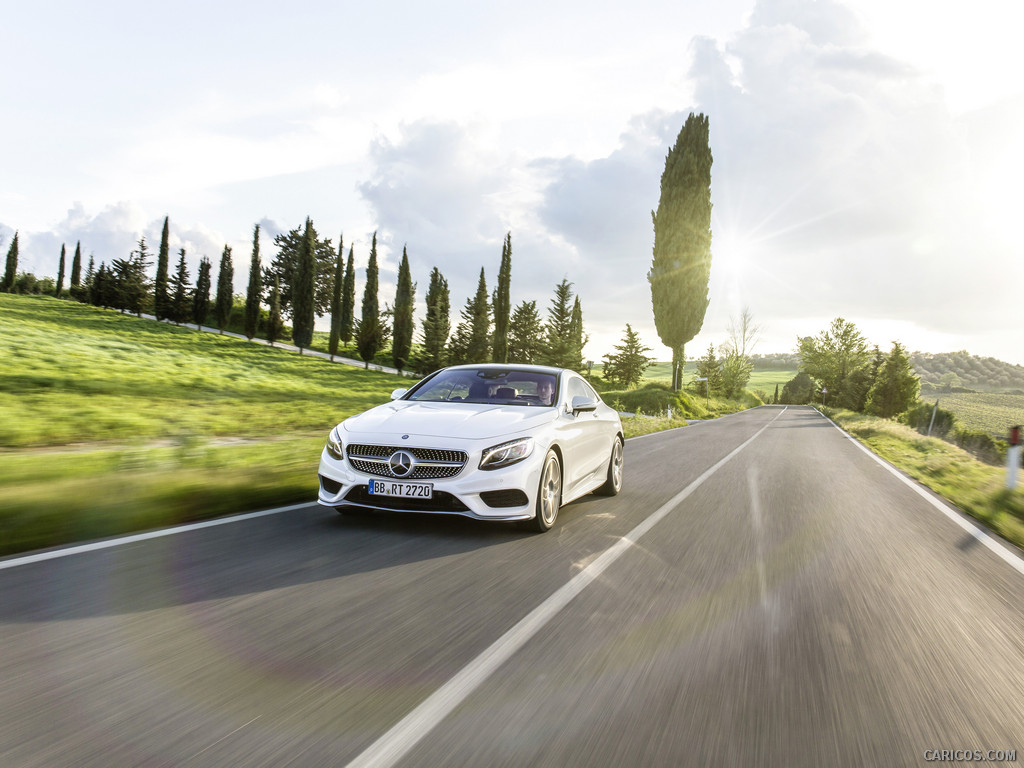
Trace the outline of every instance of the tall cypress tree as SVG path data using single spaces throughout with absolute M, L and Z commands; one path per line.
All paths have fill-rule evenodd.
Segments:
M 60 298 L 63 289 L 63 285 L 65 270 L 66 249 L 64 244 L 62 244 L 61 252 L 59 262 L 58 276 L 55 288 L 55 297 Z
M 270 308 L 266 332 L 267 341 L 272 346 L 283 331 L 283 324 L 280 299 L 280 288 L 279 279 L 275 277 L 270 300 Z
M 254 227 L 253 246 L 245 309 L 244 331 L 247 338 L 251 340 L 255 337 L 258 327 L 261 299 L 261 273 L 259 243 L 259 223 Z
M 165 216 L 158 255 L 157 264 L 157 269 L 154 284 L 154 313 L 157 320 L 164 320 L 167 316 L 167 309 L 169 301 L 168 290 L 169 258 L 169 216 Z
M 353 248 L 350 244 L 345 274 L 342 295 L 340 328 L 339 332 L 341 341 L 347 345 L 353 338 L 355 298 L 355 274 Z
M 316 238 L 311 219 L 307 217 L 305 231 L 299 251 L 299 257 L 296 265 L 292 299 L 292 338 L 301 356 L 303 348 L 308 348 L 312 341 L 314 321 L 314 295 L 316 275 Z
M 70 276 L 70 285 L 72 288 L 77 287 L 81 284 L 81 253 L 80 240 L 76 244 L 75 254 L 73 258 Z M 92 264 L 92 258 L 90 258 L 90 264 Z
M 332 362 L 338 350 L 341 328 L 341 316 L 342 290 L 344 279 L 344 267 L 343 260 L 344 254 L 342 233 L 339 237 L 339 245 L 334 280 L 331 307 L 331 327 L 329 339 L 329 353 Z
M 477 362 L 485 362 L 489 359 L 490 345 L 490 309 L 484 271 L 482 266 L 476 294 L 467 304 L 462 317 L 468 322 L 470 331 L 467 352 L 467 361 L 472 363 Z
M 3 283 L 0 287 L 5 292 L 10 292 L 13 288 L 16 278 L 17 264 L 19 252 L 18 237 L 18 232 L 16 231 L 8 250 L 6 258 L 6 265 Z
M 700 331 L 709 302 L 708 291 L 711 260 L 711 177 L 712 155 L 709 143 L 709 124 L 707 116 L 690 113 L 667 157 L 661 181 L 661 193 L 657 212 L 651 212 L 655 235 L 652 266 L 648 274 L 656 328 L 663 343 L 672 349 L 674 378 L 673 389 L 678 388 L 685 357 L 684 346 Z
M 582 352 L 587 340 L 583 327 L 583 319 L 580 298 L 576 295 L 570 319 L 569 335 L 570 341 L 569 355 L 566 366 L 575 370 L 583 370 L 583 357 Z
M 229 323 L 233 308 L 233 276 L 232 249 L 229 245 L 225 245 L 220 262 L 215 307 L 215 314 L 219 332 L 223 334 L 224 329 Z
M 192 313 L 192 319 L 198 330 L 206 320 L 210 306 L 211 275 L 212 265 L 208 257 L 203 257 L 201 261 L 195 291 L 193 296 Z
M 383 345 L 386 339 L 386 332 L 380 316 L 378 294 L 377 235 L 375 231 L 372 240 L 371 249 L 367 271 L 367 280 L 363 295 L 360 321 L 356 330 L 356 342 L 358 351 L 364 362 L 366 368 Z
M 511 232 L 506 235 L 503 247 L 502 256 L 497 285 L 494 292 L 493 303 L 494 330 L 492 356 L 493 361 L 499 363 L 508 363 L 508 333 L 511 307 L 510 302 L 511 250 Z
M 179 252 L 179 260 L 176 273 L 169 281 L 169 292 L 168 319 L 178 324 L 186 322 L 189 316 L 190 304 L 190 278 L 187 266 L 185 249 L 181 248 Z
M 420 373 L 426 374 L 439 369 L 445 365 L 444 354 L 446 345 L 451 328 L 450 319 L 450 297 L 448 283 L 436 266 L 431 273 L 426 299 L 426 313 L 422 325 L 422 340 L 423 353 L 418 365 Z
M 407 252 L 407 248 L 403 247 L 403 255 L 399 267 L 394 310 L 392 344 L 392 351 L 393 363 L 399 372 L 403 371 L 408 364 L 412 346 L 415 286 L 412 282 Z

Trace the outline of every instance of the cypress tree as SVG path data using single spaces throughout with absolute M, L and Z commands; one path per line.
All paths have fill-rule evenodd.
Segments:
M 5 273 L 3 283 L 0 287 L 5 292 L 11 292 L 15 283 L 19 251 L 18 238 L 18 232 L 16 231 L 7 252 Z
M 490 348 L 490 309 L 486 284 L 484 268 L 481 268 L 477 291 L 474 297 L 468 301 L 462 317 L 468 323 L 469 331 L 468 345 L 466 353 L 467 361 L 472 363 L 488 361 Z
M 189 316 L 190 292 L 190 279 L 185 256 L 185 249 L 181 248 L 179 252 L 179 260 L 176 273 L 169 281 L 169 290 L 168 319 L 177 324 L 185 323 Z
M 378 293 L 377 232 L 373 233 L 371 249 L 367 271 L 367 280 L 363 295 L 360 321 L 356 330 L 356 342 L 358 351 L 364 362 L 366 368 L 383 345 L 384 334 L 379 311 Z
M 656 328 L 663 343 L 673 350 L 673 389 L 677 389 L 685 361 L 684 346 L 700 331 L 709 301 L 708 290 L 711 260 L 711 176 L 712 156 L 709 143 L 709 125 L 707 117 L 690 113 L 673 146 L 668 153 L 661 181 L 661 193 L 657 212 L 651 212 L 655 235 L 652 266 L 648 273 Z
M 80 241 L 77 241 L 75 253 L 73 258 L 70 279 L 70 287 L 78 287 L 81 283 L 81 254 Z M 92 258 L 90 258 L 90 266 L 92 263 Z
M 203 257 L 201 261 L 195 291 L 193 297 L 192 318 L 198 329 L 206 320 L 210 306 L 211 275 L 212 265 L 208 258 Z
M 494 292 L 493 299 L 494 334 L 493 338 L 492 361 L 499 363 L 508 363 L 508 334 L 510 318 L 511 235 L 509 231 L 504 241 L 497 285 Z
M 55 297 L 60 298 L 63 289 L 63 285 L 65 270 L 66 249 L 64 244 L 62 244 L 58 272 L 58 276 L 55 289 Z
M 156 274 L 154 284 L 154 313 L 157 320 L 166 319 L 169 300 L 168 291 L 169 257 L 169 216 L 165 216 L 158 255 Z
M 309 347 L 312 340 L 314 321 L 314 295 L 316 275 L 316 240 L 311 219 L 307 217 L 304 236 L 299 251 L 299 257 L 295 269 L 292 300 L 292 338 L 301 355 L 303 349 Z
M 225 245 L 220 262 L 215 305 L 215 314 L 219 332 L 223 334 L 224 329 L 229 323 L 233 308 L 233 278 L 232 249 L 229 245 Z
M 355 274 L 353 248 L 350 244 L 343 286 L 341 308 L 341 317 L 339 333 L 341 341 L 346 345 L 353 339 L 355 296 Z
M 279 279 L 275 277 L 270 300 L 270 309 L 267 326 L 266 334 L 268 343 L 272 346 L 283 330 L 283 324 L 280 299 L 280 290 Z
M 531 364 L 538 362 L 542 356 L 544 327 L 536 306 L 536 301 L 524 301 L 517 306 L 510 319 L 508 338 L 508 362 Z
M 96 274 L 94 262 L 94 255 L 91 254 L 85 276 L 84 283 L 78 287 L 77 291 L 73 290 L 73 297 L 79 301 L 88 304 L 92 304 L 92 293 Z M 75 272 L 73 268 L 72 273 L 72 281 L 74 281 Z M 76 258 L 78 255 L 78 249 L 76 249 Z
M 418 364 L 419 372 L 425 374 L 439 369 L 445 365 L 444 355 L 446 345 L 451 328 L 450 317 L 450 297 L 448 283 L 435 265 L 432 271 L 426 297 L 426 313 L 422 326 L 422 356 Z
M 777 404 L 780 402 L 779 397 L 779 385 L 780 384 L 776 383 L 774 395 L 773 400 L 773 404 Z
M 329 341 L 329 353 L 332 362 L 338 350 L 341 328 L 341 319 L 342 289 L 344 280 L 343 249 L 343 233 L 339 238 L 339 243 L 331 306 L 331 327 Z
M 569 356 L 566 367 L 581 371 L 583 367 L 583 349 L 586 344 L 587 339 L 583 329 L 583 319 L 580 298 L 576 295 L 570 320 L 570 341 Z
M 413 313 L 414 309 L 415 286 L 412 282 L 406 247 L 403 247 L 403 254 L 399 268 L 394 309 L 392 343 L 392 356 L 394 365 L 400 373 L 405 369 L 408 363 L 412 347 L 412 339 L 414 327 Z
M 253 246 L 245 309 L 244 331 L 249 341 L 255 337 L 258 327 L 261 299 L 261 273 L 259 243 L 259 223 L 254 227 Z

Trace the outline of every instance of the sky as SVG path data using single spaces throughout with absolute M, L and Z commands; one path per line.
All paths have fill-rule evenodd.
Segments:
M 0 251 L 19 231 L 20 269 L 55 277 L 62 243 L 102 262 L 127 256 L 142 236 L 156 250 L 164 217 L 169 215 L 172 253 L 184 247 L 194 276 L 201 256 L 217 261 L 225 245 L 232 246 L 236 292 L 245 293 L 254 225 L 260 224 L 264 265 L 274 256 L 273 236 L 313 221 L 320 235 L 353 247 L 357 268 L 366 268 L 372 233 L 378 232 L 382 301 L 392 300 L 402 249 L 407 249 L 417 290 L 419 323 L 431 268 L 438 267 L 450 283 L 453 322 L 476 288 L 481 266 L 493 289 L 506 232 L 512 236 L 512 301 L 549 306 L 557 283 L 568 278 L 581 300 L 589 340 L 584 357 L 597 361 L 621 341 L 628 322 L 659 360 L 672 357 L 656 333 L 648 280 L 664 157 L 691 111 L 709 116 L 713 157 L 710 303 L 701 332 L 685 347 L 689 358 L 727 341 L 731 324 L 746 307 L 762 330 L 754 353 L 793 352 L 798 337 L 818 334 L 837 316 L 854 322 L 871 343 L 933 353 L 960 350 L 1024 365 L 1024 268 L 1018 231 L 1024 199 L 1024 51 L 1017 39 L 1024 8 L 1009 0 L 975 0 L 968 6 L 905 0 L 698 0 L 349 2 L 72 2 L 8 3 L 0 49 Z

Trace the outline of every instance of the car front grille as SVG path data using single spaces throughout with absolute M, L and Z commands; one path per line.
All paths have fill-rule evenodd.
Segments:
M 422 448 L 410 448 L 403 446 L 386 446 L 353 444 L 346 447 L 346 455 L 349 462 L 357 471 L 376 476 L 392 478 L 400 477 L 391 471 L 389 460 L 393 453 L 399 450 L 406 450 L 415 457 L 415 466 L 411 474 L 399 478 L 405 480 L 419 480 L 451 478 L 457 475 L 463 468 L 468 460 L 468 454 L 463 451 Z

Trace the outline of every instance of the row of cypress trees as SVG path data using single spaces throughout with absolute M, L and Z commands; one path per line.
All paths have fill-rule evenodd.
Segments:
M 354 252 L 350 245 L 346 261 L 343 236 L 336 251 L 330 241 L 320 238 L 308 216 L 303 227 L 274 237 L 279 252 L 266 269 L 261 262 L 259 224 L 254 227 L 243 323 L 244 334 L 251 340 L 261 331 L 272 345 L 284 332 L 284 316 L 291 317 L 291 339 L 301 352 L 312 345 L 315 317 L 329 313 L 331 318 L 329 352 L 333 359 L 342 344 L 353 344 L 366 365 L 390 342 L 394 367 L 425 373 L 447 365 L 483 361 L 550 364 L 582 370 L 585 339 L 581 301 L 566 278 L 556 286 L 546 322 L 542 321 L 535 300 L 524 301 L 512 309 L 510 297 L 512 251 L 511 232 L 504 238 L 496 288 L 489 293 L 483 267 L 475 294 L 468 299 L 453 329 L 448 281 L 436 266 L 432 269 L 418 344 L 414 344 L 416 285 L 412 279 L 407 246 L 402 249 L 394 306 L 380 307 L 377 233 L 373 234 L 360 313 L 356 316 Z M 84 280 L 81 275 L 81 243 L 77 244 L 70 274 L 69 295 L 77 300 L 136 314 L 151 310 L 158 320 L 201 325 L 213 313 L 215 325 L 223 332 L 231 322 L 234 306 L 232 248 L 226 244 L 220 259 L 215 296 L 211 303 L 212 262 L 204 256 L 193 286 L 184 248 L 179 249 L 176 267 L 171 265 L 169 216 L 164 219 L 154 279 L 147 277 L 154 261 L 144 236 L 127 258 L 100 263 L 98 270 L 91 256 Z M 67 249 L 62 245 L 56 295 L 62 295 Z M 17 233 L 11 245 L 7 273 L 17 269 Z

